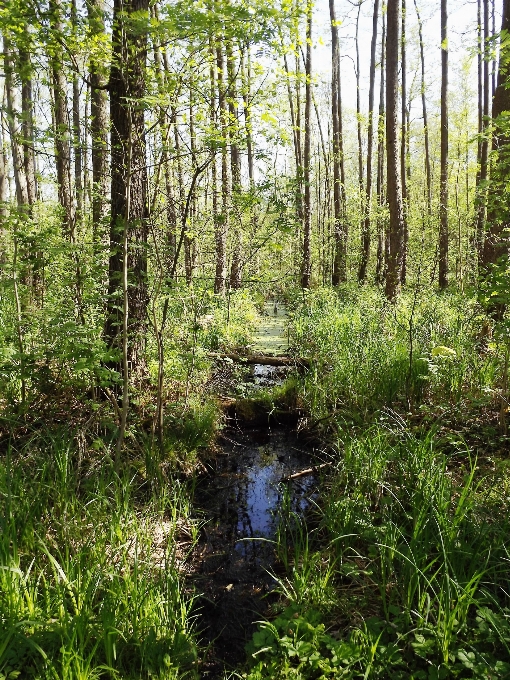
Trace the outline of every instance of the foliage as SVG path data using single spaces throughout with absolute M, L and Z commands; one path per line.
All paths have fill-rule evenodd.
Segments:
M 184 594 L 178 563 L 184 558 L 176 550 L 177 538 L 188 524 L 190 547 L 194 530 L 187 518 L 189 507 L 185 487 L 176 480 L 155 496 L 144 501 L 143 481 L 129 467 L 119 476 L 114 472 L 109 451 L 79 453 L 78 440 L 43 433 L 33 437 L 21 448 L 12 448 L 0 462 L 1 532 L 0 559 L 0 673 L 3 677 L 54 678 L 143 677 L 176 678 L 185 675 L 192 677 L 196 653 L 189 616 L 192 600 Z M 24 473 L 28 465 L 32 471 L 30 478 Z
M 395 306 L 388 304 L 377 290 L 346 287 L 337 292 L 327 289 L 320 289 L 295 298 L 291 327 L 293 343 L 300 348 L 300 353 L 311 359 L 312 365 L 304 380 L 303 395 L 313 420 L 333 415 L 337 422 L 346 421 L 365 424 L 380 408 L 400 405 L 408 409 L 441 398 L 442 403 L 458 404 L 469 395 L 473 398 L 482 398 L 485 390 L 493 385 L 499 366 L 499 358 L 491 353 L 482 355 L 476 351 L 477 337 L 484 319 L 474 300 L 456 294 L 438 295 L 431 291 L 409 291 L 403 294 Z
M 447 456 L 438 449 L 433 433 L 424 439 L 414 438 L 403 426 L 390 429 L 373 428 L 347 446 L 336 466 L 326 495 L 320 502 L 318 535 L 293 522 L 293 529 L 280 534 L 279 543 L 288 575 L 282 591 L 291 605 L 272 624 L 261 624 L 250 649 L 253 667 L 249 678 L 293 677 L 302 678 L 346 677 L 447 678 L 504 678 L 510 669 L 510 616 L 506 573 L 508 522 L 505 500 L 499 498 L 497 510 L 490 498 L 490 484 L 475 480 L 475 461 L 463 469 L 460 456 Z M 319 563 L 309 544 L 313 541 L 321 545 L 321 553 L 328 556 L 328 568 L 312 568 Z M 330 588 L 336 593 L 336 600 L 323 597 Z M 323 593 L 322 600 L 306 596 L 315 592 Z

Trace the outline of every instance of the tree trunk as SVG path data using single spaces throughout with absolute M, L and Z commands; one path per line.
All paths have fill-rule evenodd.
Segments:
M 479 184 L 477 192 L 477 202 L 478 206 L 477 215 L 477 239 L 479 246 L 482 264 L 484 259 L 483 250 L 484 233 L 485 229 L 486 193 L 486 184 L 488 177 L 488 144 L 487 131 L 489 111 L 490 84 L 489 75 L 489 9 L 488 0 L 483 0 L 483 55 L 482 59 L 483 71 L 483 96 L 482 119 L 482 137 L 480 153 L 480 161 Z
M 304 136 L 303 171 L 304 193 L 303 218 L 303 251 L 302 274 L 301 283 L 303 288 L 309 288 L 311 283 L 311 203 L 310 180 L 311 136 L 311 123 L 312 85 L 311 81 L 312 75 L 312 47 L 311 43 L 312 29 L 312 5 L 308 6 L 306 21 L 306 43 L 307 41 L 305 74 L 306 78 L 305 93 Z
M 374 0 L 373 19 L 369 84 L 368 136 L 367 141 L 367 161 L 366 184 L 365 214 L 362 232 L 362 249 L 360 265 L 358 275 L 358 280 L 363 283 L 366 278 L 366 272 L 370 256 L 371 238 L 370 230 L 371 214 L 372 172 L 374 117 L 375 81 L 376 56 L 377 36 L 379 5 L 379 0 Z
M 230 155 L 232 186 L 232 194 L 234 206 L 238 205 L 241 192 L 241 166 L 238 142 L 239 130 L 237 115 L 237 85 L 236 66 L 231 44 L 227 43 L 226 49 L 228 84 L 227 97 L 229 117 Z M 233 234 L 233 247 L 230 277 L 230 288 L 235 289 L 240 288 L 242 279 L 242 223 L 240 214 L 236 214 L 236 227 Z
M 67 87 L 67 81 L 64 66 L 55 49 L 50 57 L 54 110 L 54 138 L 59 202 L 62 209 L 62 221 L 63 231 L 71 243 L 75 243 L 75 216 L 72 190 L 71 169 L 71 132 L 69 126 Z M 64 30 L 63 25 L 63 9 L 61 0 L 51 0 L 49 5 L 51 30 L 57 35 L 62 35 Z
M 357 123 L 358 158 L 358 180 L 360 195 L 361 214 L 363 214 L 364 183 L 363 174 L 364 174 L 363 163 L 362 133 L 361 114 L 361 105 L 360 101 L 361 93 L 360 78 L 361 80 L 360 67 L 359 42 L 359 22 L 362 2 L 358 2 L 358 11 L 356 21 L 355 40 L 356 62 L 355 60 L 356 82 L 356 101 Z
M 108 209 L 108 197 L 109 191 L 108 180 L 108 95 L 105 88 L 107 80 L 104 65 L 100 63 L 96 57 L 92 56 L 89 64 L 91 89 L 90 96 L 90 125 L 92 168 L 92 215 L 94 240 L 96 243 L 102 241 L 103 225 Z M 105 33 L 104 10 L 104 0 L 87 0 L 88 24 L 91 35 L 97 39 Z
M 408 192 L 406 171 L 407 143 L 408 139 L 407 116 L 407 79 L 406 40 L 406 0 L 402 0 L 401 33 L 401 141 L 401 150 L 400 154 L 403 209 L 404 229 L 402 262 L 401 283 L 405 285 L 407 274 L 407 254 L 409 237 L 408 220 Z
M 441 135 L 440 210 L 439 257 L 439 286 L 442 291 L 448 284 L 448 245 L 449 237 L 448 214 L 448 65 L 447 0 L 441 0 Z
M 147 47 L 148 0 L 115 0 L 112 33 L 113 52 L 109 87 L 110 97 L 111 141 L 111 212 L 110 235 L 109 290 L 106 336 L 112 346 L 119 347 L 120 335 L 125 336 L 125 332 L 122 328 L 123 320 L 128 317 L 127 331 L 128 335 L 127 359 L 130 370 L 138 374 L 143 366 L 146 332 L 146 314 L 148 302 L 147 271 L 147 242 L 148 228 L 146 143 L 145 139 L 144 106 Z M 126 266 L 128 275 L 126 309 L 120 310 L 120 292 L 124 289 L 123 278 Z
M 74 151 L 74 179 L 76 204 L 75 221 L 75 228 L 79 229 L 83 216 L 83 200 L 84 196 L 83 189 L 83 151 L 81 139 L 80 88 L 78 76 L 75 72 L 73 75 L 72 89 L 73 93 L 72 104 L 73 147 Z M 73 31 L 76 31 L 77 25 L 77 15 L 76 0 L 72 0 L 71 7 L 71 19 L 73 27 Z
M 219 39 L 216 49 L 217 78 L 219 111 L 222 136 L 221 157 L 221 193 L 222 199 L 221 214 L 217 215 L 215 227 L 216 259 L 216 267 L 214 293 L 224 295 L 226 288 L 227 264 L 227 242 L 229 223 L 229 197 L 230 193 L 227 150 L 228 138 L 228 112 L 226 99 L 225 68 L 223 49 Z
M 340 85 L 340 59 L 339 34 L 335 11 L 335 0 L 329 0 L 332 41 L 332 89 L 331 93 L 332 103 L 333 147 L 333 199 L 334 221 L 334 249 L 332 279 L 332 285 L 337 286 L 346 279 L 346 235 L 344 189 L 344 183 L 342 177 L 343 152 Z
M 18 122 L 19 115 L 17 111 L 16 94 L 13 77 L 14 73 L 13 55 L 10 40 L 6 34 L 3 38 L 4 71 L 5 75 L 6 106 L 6 112 L 9 130 L 13 168 L 13 174 L 15 183 L 17 204 L 19 208 L 26 209 L 29 204 L 25 168 L 23 160 L 23 149 L 20 126 Z
M 422 110 L 424 139 L 425 161 L 426 195 L 427 209 L 429 220 L 432 213 L 432 188 L 431 171 L 430 152 L 429 137 L 428 120 L 426 100 L 425 62 L 424 54 L 423 25 L 416 0 L 414 1 L 418 24 L 420 48 L 421 78 L 421 90 Z
M 377 231 L 378 235 L 377 252 L 376 275 L 375 279 L 377 284 L 382 284 L 385 276 L 386 231 L 385 222 L 380 215 L 381 209 L 386 202 L 386 198 L 384 190 L 384 164 L 385 136 L 384 132 L 385 128 L 385 53 L 386 31 L 385 15 L 383 12 L 383 19 L 381 45 L 381 65 L 380 88 L 378 123 L 378 154 L 377 171 L 376 188 L 378 211 Z
M 34 107 L 32 81 L 32 66 L 28 50 L 23 48 L 19 52 L 19 70 L 21 82 L 21 108 L 22 130 L 23 160 L 27 189 L 27 197 L 29 205 L 32 206 L 37 202 L 37 187 L 36 176 L 34 128 L 33 107 Z M 29 45 L 29 33 L 26 23 L 24 29 L 23 41 L 24 45 Z
M 509 177 L 510 136 L 508 130 L 508 112 L 510 112 L 510 90 L 507 86 L 510 76 L 509 49 L 505 42 L 510 31 L 510 0 L 503 0 L 502 25 L 502 36 L 500 44 L 500 55 L 497 86 L 495 92 L 492 111 L 493 127 L 492 147 L 495 157 L 488 193 L 488 199 L 487 229 L 483 251 L 482 269 L 481 274 L 484 279 L 489 276 L 492 265 L 496 264 L 501 257 L 508 256 L 508 229 L 510 225 L 510 210 L 508 205 L 507 192 Z M 492 306 L 491 313 L 498 318 L 502 316 L 505 306 L 500 304 Z
M 387 268 L 385 292 L 386 296 L 389 300 L 394 300 L 399 293 L 401 276 L 403 249 L 404 225 L 399 160 L 398 119 L 398 74 L 399 28 L 400 0 L 388 0 L 387 7 L 386 73 L 386 142 L 387 164 L 387 186 L 390 217 L 389 230 L 389 250 Z

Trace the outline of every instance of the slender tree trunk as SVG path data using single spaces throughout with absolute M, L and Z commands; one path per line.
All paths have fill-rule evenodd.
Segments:
M 383 14 L 383 19 L 381 45 L 381 64 L 380 87 L 379 109 L 378 120 L 378 154 L 376 188 L 378 211 L 377 231 L 378 235 L 376 274 L 375 281 L 379 284 L 383 283 L 385 272 L 385 252 L 386 233 L 385 222 L 381 216 L 381 209 L 386 202 L 386 198 L 384 190 L 384 164 L 385 159 L 384 155 L 385 145 L 385 53 L 386 31 L 385 14 Z
M 346 240 L 345 207 L 343 197 L 344 187 L 342 177 L 342 153 L 343 149 L 341 129 L 340 88 L 340 58 L 339 35 L 335 11 L 335 0 L 329 0 L 332 41 L 332 89 L 331 94 L 333 137 L 333 199 L 334 221 L 334 246 L 332 284 L 337 286 L 346 279 Z
M 481 273 L 482 278 L 487 278 L 491 272 L 491 266 L 497 263 L 501 257 L 508 256 L 509 248 L 508 231 L 510 223 L 510 210 L 508 206 L 507 191 L 509 176 L 510 135 L 508 129 L 507 112 L 510 112 L 510 90 L 507 86 L 510 76 L 510 50 L 505 42 L 510 32 L 510 0 L 503 0 L 502 21 L 498 78 L 492 109 L 493 127 L 492 149 L 495 157 L 488 194 L 487 231 L 484 243 Z M 498 319 L 502 318 L 505 308 L 504 304 L 495 304 L 490 307 L 489 312 Z
M 67 81 L 64 66 L 55 49 L 54 53 L 50 56 L 51 72 L 54 106 L 54 121 L 55 155 L 59 202 L 62 208 L 62 217 L 63 231 L 71 243 L 75 243 L 75 208 L 73 200 L 71 173 L 71 135 L 69 124 L 67 89 Z M 51 0 L 49 5 L 51 30 L 57 35 L 62 35 L 64 30 L 63 25 L 63 8 L 61 0 Z
M 398 120 L 398 64 L 400 0 L 388 0 L 387 7 L 386 73 L 386 141 L 387 163 L 387 186 L 390 217 L 389 230 L 389 251 L 385 291 L 386 297 L 390 300 L 394 300 L 399 293 L 402 267 L 404 228 L 404 223 L 399 161 Z
M 426 195 L 427 209 L 429 219 L 431 218 L 432 210 L 432 188 L 431 169 L 430 152 L 429 135 L 428 120 L 426 98 L 425 63 L 423 33 L 423 27 L 421 17 L 418 9 L 417 0 L 414 1 L 418 24 L 420 49 L 421 79 L 421 90 L 422 110 L 424 139 L 425 161 Z
M 486 184 L 488 177 L 488 142 L 487 133 L 489 110 L 490 87 L 489 72 L 489 9 L 488 0 L 483 0 L 483 56 L 482 60 L 483 70 L 483 91 L 482 124 L 482 138 L 480 154 L 480 164 L 479 185 L 477 193 L 477 201 L 478 205 L 477 216 L 477 239 L 479 246 L 481 255 L 480 259 L 483 263 L 483 245 L 485 226 L 485 221 L 486 207 L 485 203 L 486 197 Z
M 74 161 L 74 168 L 75 208 L 75 228 L 79 229 L 82 221 L 83 215 L 83 151 L 81 139 L 80 89 L 79 79 L 77 74 L 73 74 L 72 90 L 73 94 L 72 101 L 72 115 L 73 137 Z M 73 31 L 76 31 L 77 25 L 77 13 L 76 0 L 72 0 L 71 7 L 71 19 L 73 26 Z
M 311 204 L 310 181 L 311 138 L 311 134 L 312 76 L 312 47 L 311 43 L 312 35 L 312 5 L 308 6 L 306 21 L 306 41 L 307 41 L 305 74 L 306 78 L 305 92 L 304 139 L 303 170 L 304 192 L 304 203 L 303 210 L 304 214 L 303 227 L 303 249 L 302 278 L 301 282 L 303 288 L 309 288 L 311 283 L 311 271 L 312 267 L 311 256 Z
M 227 147 L 228 141 L 228 114 L 226 98 L 225 69 L 223 50 L 220 39 L 216 47 L 217 80 L 218 90 L 218 99 L 221 129 L 222 133 L 221 164 L 221 187 L 222 205 L 221 213 L 217 216 L 215 228 L 216 256 L 216 268 L 214 292 L 224 295 L 226 287 L 227 265 L 227 242 L 229 223 L 229 181 Z
M 448 284 L 449 229 L 448 222 L 448 67 L 447 0 L 441 0 L 441 161 L 440 184 L 440 222 L 439 245 L 439 286 L 442 290 L 446 288 Z
M 23 159 L 23 149 L 20 126 L 18 120 L 19 115 L 17 111 L 16 92 L 14 85 L 14 61 L 10 39 L 4 33 L 3 42 L 4 70 L 5 76 L 6 110 L 11 146 L 12 161 L 17 203 L 19 208 L 26 209 L 29 204 L 27 184 L 24 164 Z
M 402 261 L 401 283 L 405 285 L 407 276 L 407 256 L 409 236 L 408 219 L 408 192 L 406 166 L 408 134 L 407 121 L 407 62 L 406 55 L 407 51 L 406 40 L 406 0 L 402 0 L 401 33 L 401 136 L 401 174 L 404 224 L 404 237 Z
M 8 213 L 7 205 L 8 199 L 8 174 L 7 157 L 4 139 L 4 120 L 3 114 L 0 114 L 0 278 L 2 275 L 7 261 L 6 242 L 6 236 L 5 219 Z
M 172 105 L 170 125 L 173 130 L 175 155 L 174 171 L 174 175 L 177 185 L 172 194 L 174 202 L 174 210 L 178 218 L 178 222 L 182 222 L 185 209 L 186 197 L 185 199 L 184 180 L 181 153 L 181 146 L 176 107 Z M 191 264 L 190 241 L 186 233 L 184 236 L 184 263 L 186 280 L 191 282 Z M 177 229 L 174 236 L 177 237 Z M 177 211 L 175 208 L 176 204 L 178 207 Z
M 379 0 L 374 0 L 373 21 L 371 47 L 371 54 L 369 84 L 368 138 L 367 139 L 367 163 L 366 186 L 365 213 L 362 232 L 362 249 L 360 265 L 358 275 L 358 281 L 365 282 L 367 269 L 370 256 L 371 238 L 370 228 L 371 214 L 372 174 L 373 140 L 374 134 L 374 110 L 376 55 L 377 35 L 379 8 Z
M 228 83 L 227 97 L 229 118 L 230 156 L 233 206 L 237 208 L 242 189 L 241 184 L 241 166 L 238 142 L 239 130 L 237 115 L 237 84 L 236 65 L 231 43 L 227 43 L 226 48 Z M 230 277 L 230 288 L 235 289 L 240 288 L 242 279 L 242 252 L 243 248 L 242 239 L 242 224 L 239 212 L 236 216 L 236 227 L 233 234 L 233 247 Z
M 20 49 L 19 54 L 19 70 L 21 82 L 21 109 L 22 131 L 23 160 L 27 189 L 27 197 L 29 205 L 32 206 L 37 202 L 37 190 L 35 156 L 34 122 L 33 111 L 34 103 L 32 81 L 32 65 L 29 52 L 25 49 Z M 25 23 L 23 40 L 25 45 L 29 45 L 29 32 Z
M 111 212 L 110 235 L 109 290 L 106 336 L 112 346 L 119 347 L 119 338 L 127 345 L 127 364 L 132 372 L 139 374 L 143 366 L 147 321 L 148 290 L 147 283 L 147 245 L 148 227 L 146 143 L 145 139 L 144 106 L 147 48 L 148 0 L 115 0 L 114 7 L 112 35 L 113 52 L 109 87 L 110 97 L 111 141 Z M 127 379 L 125 363 L 121 368 L 124 380 Z M 122 291 L 126 300 L 120 304 Z
M 94 239 L 96 243 L 102 240 L 103 226 L 108 208 L 109 189 L 108 182 L 109 167 L 108 160 L 108 95 L 105 88 L 107 80 L 104 65 L 100 63 L 97 57 L 93 56 L 89 64 L 91 89 L 90 96 L 90 124 L 92 167 L 92 215 Z M 97 40 L 105 33 L 104 10 L 104 0 L 87 0 L 88 22 L 91 33 Z
M 363 214 L 364 182 L 363 176 L 364 172 L 363 165 L 362 128 L 361 115 L 361 88 L 360 81 L 361 77 L 360 68 L 359 39 L 359 23 L 362 1 L 358 0 L 358 11 L 356 20 L 355 41 L 356 60 L 355 64 L 356 76 L 356 101 L 357 123 L 358 158 L 358 180 L 360 195 L 361 214 Z
M 250 190 L 254 189 L 254 164 L 253 141 L 251 114 L 251 64 L 250 49 L 248 44 L 247 49 L 247 66 L 245 70 L 244 58 L 242 58 L 241 65 L 241 73 L 243 93 L 243 102 L 246 144 L 248 167 L 248 174 L 250 185 Z M 289 91 L 289 100 L 292 108 L 291 115 L 294 137 L 295 135 L 294 125 L 293 100 Z M 287 84 L 289 87 L 288 70 L 287 72 Z

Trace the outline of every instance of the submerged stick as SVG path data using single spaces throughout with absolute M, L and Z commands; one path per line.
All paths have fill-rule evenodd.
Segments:
M 293 474 L 282 478 L 281 481 L 288 481 L 296 479 L 316 472 L 319 470 L 331 465 L 330 461 L 322 464 L 303 470 Z

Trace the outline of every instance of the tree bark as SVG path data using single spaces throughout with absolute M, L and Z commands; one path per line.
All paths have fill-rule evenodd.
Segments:
M 54 105 L 54 138 L 59 202 L 62 209 L 62 221 L 63 231 L 71 243 L 75 243 L 75 207 L 73 199 L 71 173 L 71 141 L 72 137 L 69 124 L 67 89 L 67 82 L 64 65 L 59 57 L 58 46 L 54 44 L 50 55 L 51 75 Z M 64 33 L 63 21 L 63 9 L 61 0 L 50 0 L 50 22 L 51 30 L 58 36 Z
M 5 73 L 6 111 L 10 137 L 14 179 L 16 192 L 16 196 L 18 207 L 26 209 L 29 205 L 27 184 L 24 164 L 23 159 L 23 149 L 20 126 L 18 120 L 19 115 L 17 111 L 16 92 L 13 79 L 14 73 L 14 68 L 12 48 L 10 38 L 4 34 L 3 41 L 4 73 Z
M 311 256 L 311 203 L 310 180 L 311 136 L 311 122 L 312 86 L 311 82 L 312 74 L 312 47 L 311 43 L 312 35 L 312 7 L 310 4 L 307 9 L 306 26 L 306 40 L 307 44 L 305 73 L 306 81 L 305 89 L 304 136 L 303 171 L 304 193 L 303 218 L 303 251 L 302 274 L 301 283 L 303 288 L 309 288 L 311 283 L 311 271 L 312 267 Z
M 232 197 L 234 206 L 238 204 L 241 191 L 241 166 L 238 142 L 239 132 L 239 126 L 237 116 L 237 83 L 236 66 L 231 43 L 227 42 L 226 49 L 228 83 L 227 96 L 229 119 L 230 157 L 232 185 Z M 233 247 L 230 277 L 230 289 L 236 289 L 240 288 L 242 280 L 242 224 L 240 215 L 236 215 L 236 227 L 233 234 Z
M 385 277 L 386 230 L 385 226 L 385 222 L 380 215 L 381 209 L 386 202 L 386 198 L 384 190 L 384 175 L 385 125 L 385 54 L 386 32 L 385 14 L 383 14 L 383 19 L 381 43 L 381 65 L 380 88 L 378 123 L 378 153 L 376 187 L 378 209 L 377 231 L 378 235 L 376 273 L 376 283 L 381 284 Z
M 398 61 L 400 0 L 388 0 L 387 7 L 386 73 L 386 142 L 387 164 L 387 186 L 390 217 L 389 230 L 389 250 L 387 268 L 385 292 L 387 298 L 393 301 L 399 293 L 402 267 L 404 224 L 400 174 L 398 127 Z
M 489 38 L 490 34 L 489 25 L 489 0 L 483 0 L 483 54 L 482 58 L 483 74 L 483 96 L 482 119 L 482 137 L 480 153 L 480 164 L 479 181 L 477 189 L 477 226 L 476 230 L 478 238 L 477 238 L 482 265 L 484 260 L 483 249 L 484 234 L 485 228 L 486 200 L 486 184 L 488 177 L 488 140 L 487 133 L 489 110 L 490 89 L 489 70 Z
M 492 266 L 498 263 L 498 259 L 508 255 L 508 231 L 510 224 L 510 210 L 508 206 L 507 191 L 509 176 L 510 136 L 508 129 L 508 121 L 510 110 L 510 90 L 507 86 L 510 76 L 509 49 L 506 42 L 510 33 L 510 0 L 503 0 L 503 5 L 498 78 L 492 109 L 493 127 L 492 148 L 495 158 L 488 191 L 487 229 L 484 245 L 481 276 L 486 279 L 489 275 Z M 500 319 L 504 311 L 504 305 L 493 305 L 490 311 Z
M 110 98 L 111 142 L 111 210 L 110 233 L 109 289 L 106 336 L 111 346 L 118 347 L 120 339 L 127 341 L 122 324 L 129 310 L 127 359 L 130 370 L 138 374 L 143 366 L 147 322 L 146 315 L 148 300 L 147 275 L 147 243 L 148 227 L 146 142 L 145 137 L 143 98 L 146 92 L 145 81 L 146 76 L 148 0 L 115 0 L 114 7 L 112 35 L 113 52 L 109 86 Z M 126 309 L 121 310 L 121 294 L 124 288 L 123 279 L 126 266 L 128 275 Z M 125 367 L 121 368 L 125 378 Z
M 427 211 L 430 220 L 432 212 L 432 190 L 431 169 L 430 152 L 429 135 L 428 120 L 426 98 L 425 63 L 423 33 L 423 26 L 420 14 L 418 9 L 417 0 L 414 1 L 418 24 L 420 51 L 421 77 L 421 88 L 422 111 L 424 138 L 425 162 L 426 195 Z
M 441 0 L 441 135 L 440 210 L 439 255 L 439 286 L 442 291 L 448 284 L 449 231 L 448 218 L 448 95 L 448 56 L 447 13 L 447 0 Z
M 107 81 L 104 67 L 96 57 L 92 56 L 89 67 L 91 88 L 90 95 L 90 125 L 92 168 L 92 215 L 94 242 L 101 242 L 103 235 L 103 226 L 108 208 L 109 189 L 108 182 L 108 95 L 105 88 Z M 87 0 L 87 8 L 89 29 L 93 37 L 98 38 L 105 33 L 104 11 L 105 13 L 104 0 Z
M 221 193 L 222 199 L 221 214 L 217 215 L 215 227 L 216 257 L 216 267 L 214 293 L 224 295 L 226 288 L 227 266 L 227 243 L 229 224 L 230 194 L 227 146 L 228 142 L 228 111 L 226 98 L 225 69 L 225 60 L 220 39 L 216 47 L 217 80 L 218 90 L 218 106 L 219 110 L 222 140 L 221 145 Z
M 370 256 L 371 238 L 370 230 L 371 214 L 372 172 L 374 117 L 375 79 L 377 37 L 379 6 L 379 0 L 374 0 L 373 18 L 369 83 L 369 99 L 368 122 L 367 151 L 366 188 L 365 211 L 362 233 L 362 250 L 358 278 L 359 282 L 364 282 L 366 278 L 367 268 Z
M 401 280 L 401 284 L 405 284 L 407 275 L 407 254 L 409 237 L 408 218 L 408 192 L 406 171 L 407 145 L 408 138 L 407 117 L 407 64 L 406 55 L 407 51 L 406 46 L 406 0 L 402 0 L 401 33 L 401 140 L 401 150 L 400 154 L 403 209 L 404 229 Z
M 36 176 L 34 125 L 33 106 L 34 108 L 32 81 L 32 65 L 28 49 L 30 44 L 29 32 L 26 24 L 24 23 L 23 46 L 19 51 L 19 70 L 21 82 L 21 108 L 22 130 L 23 160 L 27 189 L 27 197 L 29 205 L 32 206 L 36 203 L 38 194 Z

